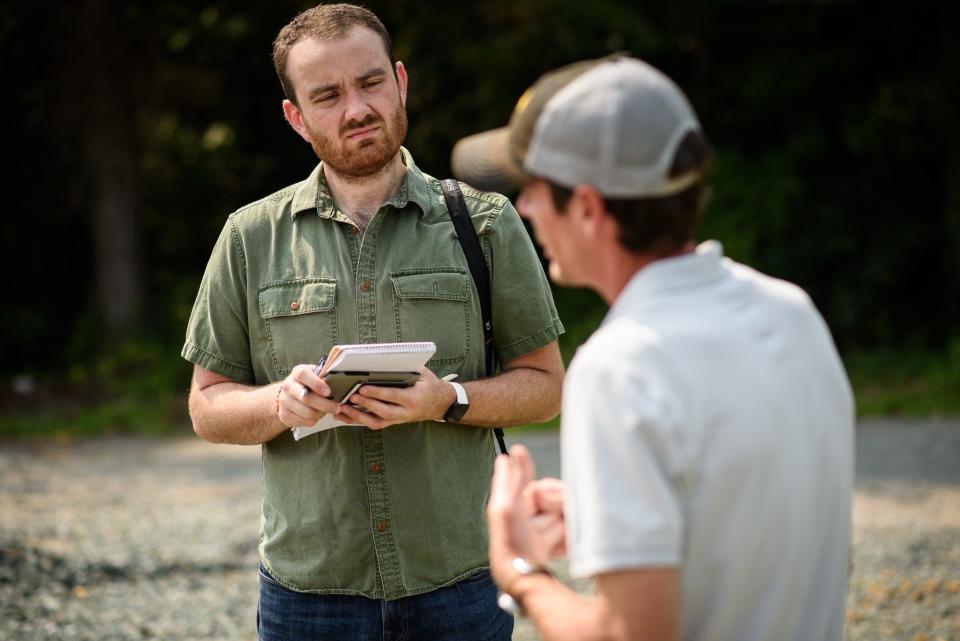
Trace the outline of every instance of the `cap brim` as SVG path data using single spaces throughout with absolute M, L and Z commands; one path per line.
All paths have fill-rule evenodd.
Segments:
M 482 191 L 511 192 L 520 187 L 528 177 L 514 161 L 510 153 L 509 144 L 510 128 L 505 127 L 465 137 L 457 142 L 452 152 L 451 165 L 454 176 L 460 180 Z

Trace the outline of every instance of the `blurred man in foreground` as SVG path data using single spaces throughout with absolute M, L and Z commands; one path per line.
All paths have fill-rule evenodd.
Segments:
M 849 384 L 825 323 L 803 290 L 725 258 L 719 242 L 694 243 L 703 195 L 702 176 L 710 155 L 697 117 L 680 89 L 659 71 L 637 59 L 619 56 L 572 65 L 543 76 L 520 100 L 508 127 L 463 139 L 454 150 L 454 174 L 481 189 L 503 189 L 510 182 L 523 184 L 517 210 L 531 222 L 557 283 L 594 288 L 611 307 L 599 330 L 577 351 L 564 384 L 561 437 L 563 481 L 535 481 L 530 455 L 521 447 L 497 461 L 488 513 L 493 575 L 504 594 L 500 602 L 531 617 L 545 639 L 834 640 L 842 639 L 850 537 L 854 407 Z M 543 563 L 566 550 L 574 577 L 596 577 L 597 596 L 584 600 L 549 575 Z

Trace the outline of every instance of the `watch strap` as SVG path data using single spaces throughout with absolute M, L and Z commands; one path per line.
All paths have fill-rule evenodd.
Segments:
M 448 381 L 450 385 L 454 387 L 456 394 L 456 399 L 455 403 L 462 405 L 468 405 L 468 399 L 465 388 L 460 384 L 456 382 L 452 381 Z
M 460 420 L 469 408 L 469 402 L 465 388 L 461 384 L 451 381 L 446 381 L 454 388 L 456 395 L 456 399 L 446 412 L 442 420 L 445 422 L 455 422 Z

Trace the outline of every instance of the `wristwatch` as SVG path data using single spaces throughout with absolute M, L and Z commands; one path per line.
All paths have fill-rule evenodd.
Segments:
M 443 422 L 456 422 L 462 419 L 469 408 L 469 401 L 464 387 L 458 383 L 450 381 L 446 381 L 455 388 L 456 395 L 456 399 L 443 416 Z
M 511 564 L 514 570 L 521 576 L 529 576 L 535 574 L 543 574 L 547 576 L 553 576 L 551 572 L 546 568 L 532 563 L 522 557 L 515 557 Z M 523 615 L 523 610 L 521 604 L 510 594 L 505 591 L 498 592 L 498 606 L 502 609 L 514 615 Z

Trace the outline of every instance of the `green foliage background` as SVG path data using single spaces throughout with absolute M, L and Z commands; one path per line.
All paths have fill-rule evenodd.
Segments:
M 409 146 L 421 168 L 439 177 L 449 176 L 449 151 L 458 137 L 506 123 L 516 99 L 543 71 L 577 60 L 626 49 L 663 69 L 687 91 L 717 152 L 703 236 L 721 239 L 729 256 L 804 286 L 822 310 L 853 373 L 874 385 L 880 372 L 900 369 L 915 384 L 912 367 L 940 381 L 945 399 L 960 396 L 957 346 L 960 335 L 960 166 L 958 3 L 947 0 L 887 3 L 845 0 L 692 0 L 622 1 L 502 0 L 468 3 L 386 0 L 367 3 L 392 31 L 398 56 L 411 72 Z M 0 221 L 6 289 L 0 325 L 1 376 L 29 373 L 47 384 L 47 398 L 106 403 L 184 392 L 190 369 L 177 359 L 185 325 L 210 248 L 229 211 L 308 175 L 315 161 L 309 148 L 283 123 L 280 90 L 270 59 L 271 40 L 286 21 L 310 2 L 153 2 L 84 0 L 75 4 L 0 4 L 0 65 L 5 97 L 0 106 L 8 159 L 3 171 L 6 214 Z M 117 84 L 134 116 L 148 302 L 143 324 L 123 345 L 105 345 L 96 299 L 91 217 L 93 180 L 76 140 L 86 125 L 80 107 L 97 96 L 85 92 L 83 78 L 64 79 L 64 68 L 77 54 L 77 16 L 104 6 L 122 24 L 122 37 L 90 47 L 122 47 L 131 77 Z M 568 356 L 602 316 L 602 305 L 589 292 L 556 291 L 569 333 L 563 345 Z M 0 398 L 12 412 L 20 401 L 2 391 Z

